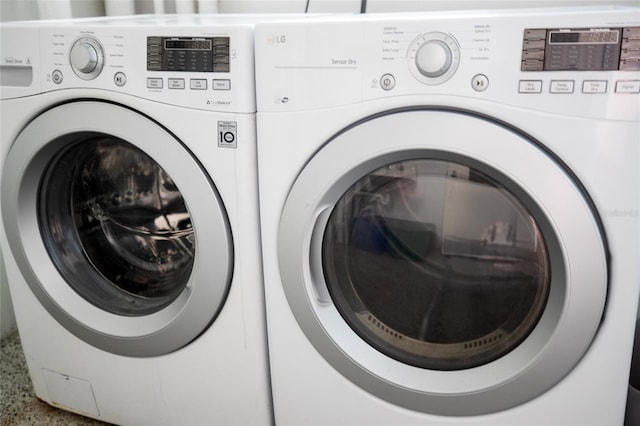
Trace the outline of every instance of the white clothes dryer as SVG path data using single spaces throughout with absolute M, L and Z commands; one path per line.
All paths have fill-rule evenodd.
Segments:
M 257 193 L 253 32 L 254 17 L 222 16 L 163 16 L 2 24 L 1 102 L 2 190 L 2 248 L 21 339 L 37 397 L 49 404 L 114 424 L 270 424 L 273 419 L 268 368 Z
M 277 424 L 577 424 L 622 424 L 638 296 L 638 136 L 640 132 L 640 8 L 561 8 L 330 17 L 303 23 L 259 24 L 256 29 L 259 185 L 270 360 L 275 417 Z

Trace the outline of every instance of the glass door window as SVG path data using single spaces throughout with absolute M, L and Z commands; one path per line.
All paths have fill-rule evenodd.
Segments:
M 170 176 L 149 156 L 129 143 L 114 137 L 96 134 L 85 138 L 81 143 L 70 145 L 53 160 L 46 172 L 40 186 L 39 217 L 41 232 L 49 253 L 59 271 L 78 294 L 99 308 L 119 315 L 145 315 L 158 311 L 172 302 L 182 291 L 190 278 L 195 254 L 195 238 L 189 213 L 181 193 Z
M 478 170 L 458 163 L 426 159 L 403 161 L 387 165 L 367 175 L 354 184 L 337 203 L 329 219 L 323 238 L 323 268 L 328 289 L 339 312 L 360 336 L 382 352 L 405 363 L 432 369 L 464 369 L 490 362 L 517 346 L 534 328 L 544 309 L 550 285 L 550 265 L 544 240 L 533 216 L 507 189 Z

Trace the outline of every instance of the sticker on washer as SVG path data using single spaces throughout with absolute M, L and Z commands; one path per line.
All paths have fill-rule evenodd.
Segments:
M 237 122 L 229 121 L 218 121 L 218 147 L 237 148 L 237 143 L 236 141 L 237 137 Z

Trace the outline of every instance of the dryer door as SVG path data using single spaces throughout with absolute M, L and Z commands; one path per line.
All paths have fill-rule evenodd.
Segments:
M 575 178 L 533 139 L 501 124 L 466 112 L 427 110 L 396 111 L 366 120 L 342 131 L 322 148 L 301 171 L 289 194 L 281 218 L 279 234 L 279 265 L 288 302 L 305 334 L 326 360 L 351 381 L 385 400 L 414 410 L 443 415 L 475 415 L 513 407 L 539 395 L 562 379 L 579 361 L 595 335 L 602 317 L 607 291 L 606 243 L 593 207 Z
M 22 131 L 10 148 L 2 178 L 2 214 L 9 242 L 25 280 L 40 302 L 56 320 L 79 338 L 106 351 L 129 356 L 150 356 L 171 352 L 187 344 L 207 328 L 223 305 L 231 278 L 233 261 L 231 233 L 223 204 L 213 184 L 197 162 L 180 142 L 157 123 L 129 109 L 112 104 L 96 102 L 76 102 L 58 106 L 39 115 Z

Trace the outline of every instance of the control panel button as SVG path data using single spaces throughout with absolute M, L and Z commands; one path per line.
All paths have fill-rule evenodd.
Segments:
M 231 90 L 231 80 L 227 79 L 213 79 L 212 82 L 212 86 L 213 90 Z
M 489 80 L 487 76 L 483 74 L 478 74 L 472 78 L 472 86 L 474 90 L 478 92 L 482 92 L 486 90 L 488 88 L 489 84 Z
M 380 85 L 383 89 L 388 91 L 389 90 L 393 89 L 395 86 L 396 81 L 393 75 L 389 74 L 384 74 L 380 79 Z
M 636 80 L 632 81 L 617 81 L 615 89 L 616 93 L 640 93 L 640 80 Z
M 543 71 L 544 69 L 544 62 L 535 60 L 533 61 L 528 60 L 526 61 L 522 61 L 521 68 L 522 71 Z
M 523 51 L 522 55 L 522 59 L 524 62 L 529 61 L 543 61 L 544 59 L 544 50 L 526 50 L 528 51 Z
M 524 35 L 524 39 L 527 40 L 544 40 L 546 37 L 546 30 L 544 29 L 525 29 Z
M 52 81 L 56 84 L 61 84 L 63 80 L 63 75 L 61 71 L 59 70 L 54 70 L 51 77 Z
M 205 79 L 191 79 L 190 82 L 190 89 L 195 90 L 206 90 L 207 88 L 207 80 Z
M 544 49 L 546 44 L 546 40 L 542 39 L 543 40 L 524 40 L 523 43 L 523 50 L 527 51 Z
M 163 79 L 161 78 L 147 78 L 147 88 L 152 89 L 162 89 L 163 87 Z
M 640 60 L 630 61 L 624 60 L 626 61 L 621 61 L 620 66 L 620 71 L 640 71 Z
M 519 93 L 542 93 L 542 80 L 519 80 Z
M 169 78 L 168 81 L 168 88 L 171 89 L 176 89 L 178 90 L 185 89 L 185 80 L 181 78 Z
M 571 80 L 555 80 L 550 82 L 550 92 L 558 94 L 569 94 L 574 92 L 574 88 L 575 82 Z
M 126 83 L 127 82 L 126 75 L 122 72 L 117 72 L 114 76 L 114 83 L 119 87 L 123 87 Z
M 607 81 L 603 81 L 597 80 L 598 81 L 591 80 L 587 80 L 583 82 L 582 92 L 589 94 L 599 94 L 606 93 L 607 89 Z

